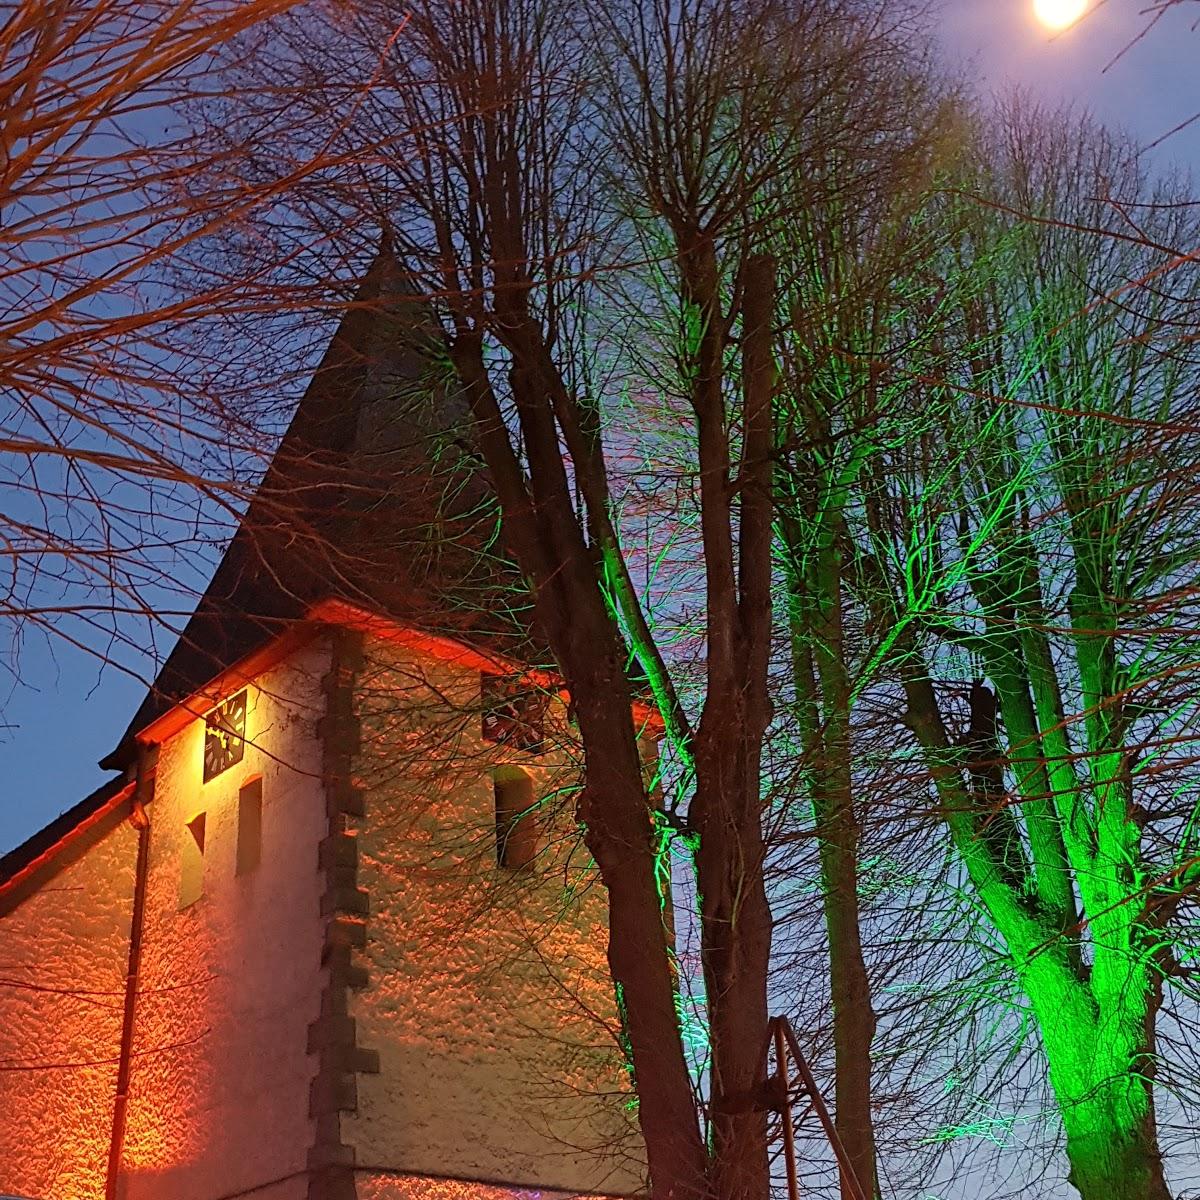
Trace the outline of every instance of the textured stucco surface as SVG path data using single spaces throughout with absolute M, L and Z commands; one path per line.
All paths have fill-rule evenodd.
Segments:
M 137 838 L 128 821 L 110 832 L 78 861 L 57 874 L 0 921 L 0 1191 L 55 1200 L 88 1200 L 103 1194 L 120 1037 Z
M 359 886 L 370 900 L 366 948 L 354 956 L 368 972 L 368 986 L 349 995 L 359 1048 L 378 1053 L 380 1069 L 356 1074 L 357 1111 L 344 1114 L 342 1137 L 357 1154 L 359 1200 L 484 1200 L 640 1191 L 645 1175 L 616 1034 L 614 1002 L 605 963 L 606 903 L 572 817 L 578 771 L 559 705 L 546 753 L 531 757 L 482 740 L 478 675 L 372 640 L 354 698 L 362 729 L 352 779 L 366 794 L 367 818 L 355 822 Z M 325 711 L 329 645 L 318 640 L 270 670 L 249 691 L 247 748 L 242 762 L 203 784 L 203 720 L 195 720 L 161 746 L 150 823 L 144 940 L 120 1197 L 127 1200 L 224 1200 L 248 1193 L 264 1200 L 305 1200 L 307 1155 L 315 1134 L 308 1098 L 317 1063 L 307 1043 L 327 983 L 318 846 L 329 830 L 318 723 Z M 98 1200 L 103 1194 L 121 1024 L 137 835 L 125 822 L 0 922 L 0 1189 L 55 1200 Z M 541 853 L 534 872 L 506 872 L 496 864 L 493 773 L 514 764 L 528 771 L 544 807 L 537 818 Z M 235 874 L 238 791 L 257 775 L 262 777 L 262 855 L 254 871 Z M 180 863 L 186 822 L 206 812 L 203 896 L 179 909 Z
M 247 748 L 242 762 L 202 784 L 203 720 L 195 720 L 161 747 L 151 821 L 150 861 L 143 959 L 122 1193 L 127 1200 L 215 1200 L 292 1175 L 291 1181 L 253 1194 L 276 1200 L 304 1197 L 306 1154 L 313 1137 L 307 1099 L 314 1064 L 306 1052 L 306 1028 L 317 1014 L 322 981 L 317 846 L 327 827 L 316 725 L 325 705 L 319 685 L 328 665 L 328 648 L 317 641 L 266 673 L 249 692 Z M 250 874 L 235 875 L 238 790 L 257 774 L 262 776 L 262 856 Z M 186 823 L 201 809 L 207 814 L 203 893 L 198 903 L 179 911 L 180 850 Z
M 366 790 L 367 814 L 359 836 L 359 883 L 371 898 L 365 962 L 371 983 L 352 1000 L 360 1045 L 379 1051 L 381 1072 L 358 1077 L 358 1112 L 344 1123 L 360 1163 L 398 1171 L 582 1191 L 635 1192 L 642 1186 L 643 1172 L 615 1030 L 615 1005 L 606 968 L 606 902 L 572 818 L 577 770 L 562 739 L 538 757 L 503 750 L 480 737 L 479 674 L 416 658 L 371 640 L 357 700 L 363 730 L 357 773 Z M 547 807 L 540 818 L 541 857 L 533 874 L 506 872 L 496 865 L 492 772 L 505 763 L 528 768 Z M 408 1195 L 389 1186 L 379 1196 Z
M 386 1175 L 367 1171 L 358 1173 L 356 1181 L 358 1200 L 590 1200 L 575 1192 L 560 1192 L 543 1188 L 513 1188 L 482 1184 L 476 1181 Z

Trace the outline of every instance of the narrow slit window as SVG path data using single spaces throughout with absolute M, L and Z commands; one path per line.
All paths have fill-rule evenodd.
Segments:
M 510 870 L 531 870 L 537 853 L 537 822 L 534 807 L 533 781 L 526 772 L 515 769 L 500 769 L 494 778 L 497 865 Z
M 181 862 L 179 908 L 185 909 L 200 899 L 203 891 L 203 879 L 206 814 L 202 811 L 186 823 L 181 839 Z
M 236 859 L 236 874 L 240 876 L 250 873 L 260 864 L 262 849 L 262 780 L 260 776 L 244 784 L 239 790 Z

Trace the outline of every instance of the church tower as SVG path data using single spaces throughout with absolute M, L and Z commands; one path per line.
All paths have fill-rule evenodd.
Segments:
M 500 1200 L 518 1193 L 625 1196 L 644 1189 L 644 1163 L 606 963 L 606 901 L 572 819 L 580 765 L 561 685 L 543 665 L 496 535 L 496 508 L 458 428 L 455 395 L 438 363 L 437 340 L 393 261 L 382 255 L 350 308 L 205 596 L 107 765 L 119 775 L 0 862 L 0 1191 L 47 1200 Z

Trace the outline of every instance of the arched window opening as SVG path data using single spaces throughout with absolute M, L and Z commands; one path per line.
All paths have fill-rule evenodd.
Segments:
M 502 768 L 496 772 L 493 780 L 495 803 L 497 865 L 510 870 L 531 870 L 537 853 L 537 823 L 534 808 L 533 781 L 527 773 L 516 768 Z

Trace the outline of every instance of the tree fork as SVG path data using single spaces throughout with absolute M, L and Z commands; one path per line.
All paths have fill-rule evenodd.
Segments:
M 709 589 L 720 593 L 731 627 L 709 641 L 709 692 L 696 740 L 696 788 L 691 812 L 701 840 L 696 856 L 697 885 L 701 896 L 702 944 L 712 1046 L 713 1194 L 720 1200 L 765 1200 L 770 1188 L 766 1112 L 749 1100 L 760 1084 L 762 1048 L 768 1027 L 767 991 L 772 923 L 763 875 L 766 851 L 761 828 L 760 773 L 762 742 L 771 715 L 767 683 L 771 625 L 770 582 L 773 508 L 772 479 L 774 368 L 771 339 L 775 304 L 775 261 L 767 255 L 755 255 L 747 261 L 744 308 L 742 397 L 745 429 L 740 478 L 742 502 L 738 532 L 737 582 L 710 574 Z M 734 533 L 729 494 L 709 478 L 701 491 L 707 537 L 732 550 Z M 715 314 L 714 299 L 703 307 Z

